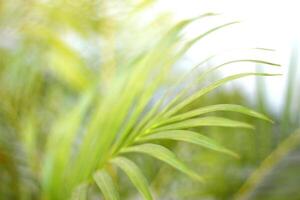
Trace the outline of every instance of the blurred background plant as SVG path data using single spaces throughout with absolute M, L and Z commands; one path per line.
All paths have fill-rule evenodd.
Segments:
M 85 181 L 97 167 L 102 165 L 106 158 L 97 158 L 118 151 L 122 143 L 122 137 L 114 137 L 119 127 L 124 127 L 126 133 L 134 132 L 142 119 L 140 115 L 154 107 L 155 100 L 163 98 L 163 94 L 168 87 L 176 85 L 181 74 L 190 68 L 191 63 L 183 56 L 189 47 L 190 38 L 185 38 L 180 31 L 190 22 L 183 21 L 173 28 L 177 21 L 171 13 L 161 12 L 158 5 L 160 1 L 132 0 L 121 1 L 113 0 L 106 1 L 86 0 L 73 1 L 69 0 L 16 0 L 12 1 L 0 1 L 0 169 L 0 199 L 66 199 L 72 192 L 74 199 L 82 199 L 81 188 L 89 184 L 88 199 L 98 199 L 103 197 L 95 185 Z M 194 181 L 165 165 L 160 164 L 152 158 L 136 155 L 127 156 L 136 162 L 151 184 L 153 195 L 158 199 L 283 199 L 300 199 L 298 188 L 299 182 L 299 137 L 300 107 L 299 103 L 298 50 L 296 45 L 292 50 L 289 67 L 285 100 L 277 113 L 270 104 L 264 77 L 256 77 L 256 98 L 250 100 L 243 88 L 235 84 L 228 88 L 222 88 L 193 102 L 179 112 L 182 113 L 213 104 L 237 104 L 252 108 L 271 117 L 273 124 L 249 116 L 231 112 L 218 112 L 218 116 L 246 122 L 256 127 L 255 131 L 244 129 L 227 129 L 223 127 L 190 127 L 189 131 L 201 132 L 239 155 L 239 159 L 185 143 L 171 141 L 157 142 L 170 149 L 197 172 L 205 177 L 205 183 Z M 118 182 L 121 199 L 139 199 L 137 193 L 126 177 L 109 164 L 107 170 L 112 178 L 112 182 Z M 218 79 L 223 74 L 205 77 L 204 84 L 198 84 L 185 91 L 185 98 Z M 221 61 L 212 57 L 201 64 L 205 67 L 220 65 Z M 91 133 L 96 131 L 108 133 L 107 143 L 102 143 L 96 134 Z M 198 76 L 205 73 L 205 68 L 201 68 L 192 75 L 187 83 L 196 81 Z M 166 104 L 186 85 L 179 85 L 174 94 L 168 93 Z M 146 199 L 148 194 L 142 183 L 133 183 L 139 189 Z M 256 48 L 247 51 L 260 51 L 273 54 L 271 50 Z M 257 71 L 262 70 L 261 62 L 256 62 Z M 209 29 L 216 28 L 216 22 L 212 21 Z M 115 160 L 119 163 L 129 164 L 126 160 Z M 253 62 L 260 59 L 247 55 Z M 135 72 L 139 65 L 148 66 Z M 77 193 L 73 191 L 82 181 Z M 230 72 L 235 66 L 231 66 L 225 69 Z M 127 113 L 129 121 L 123 122 Z M 91 131 L 90 138 L 83 139 Z M 125 170 L 125 174 L 131 174 L 130 170 Z M 80 146 L 85 146 L 82 151 L 78 150 Z M 135 110 L 134 104 L 141 106 Z M 204 51 L 210 46 L 203 46 Z M 139 94 L 141 99 L 135 99 Z M 96 152 L 109 152 L 101 154 Z

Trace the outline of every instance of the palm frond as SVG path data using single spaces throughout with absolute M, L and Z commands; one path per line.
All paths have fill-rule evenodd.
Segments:
M 222 25 L 211 30 L 188 42 L 177 52 L 172 49 L 179 40 L 179 35 L 182 29 L 196 19 L 181 22 L 169 31 L 150 53 L 138 58 L 127 71 L 122 70 L 110 78 L 106 84 L 110 87 L 99 99 L 94 89 L 82 98 L 89 99 L 90 93 L 99 102 L 95 103 L 85 100 L 74 106 L 74 110 L 63 116 L 68 122 L 63 122 L 67 127 L 62 130 L 66 132 L 61 139 L 59 131 L 55 130 L 56 134 L 52 134 L 48 156 L 54 154 L 54 158 L 49 159 L 45 166 L 44 186 L 48 191 L 48 196 L 67 197 L 81 182 L 89 180 L 92 175 L 107 199 L 118 199 L 117 193 L 113 186 L 109 173 L 105 171 L 105 166 L 110 163 L 119 167 L 127 174 L 129 178 L 145 199 L 152 199 L 149 188 L 146 180 L 135 163 L 127 158 L 125 153 L 139 153 L 146 154 L 164 162 L 195 179 L 202 182 L 203 178 L 178 159 L 172 151 L 161 145 L 151 143 L 147 141 L 167 139 L 189 142 L 214 150 L 236 156 L 233 152 L 219 145 L 209 138 L 200 134 L 185 130 L 193 127 L 206 126 L 238 127 L 243 128 L 254 128 L 249 124 L 225 118 L 208 116 L 208 117 L 193 118 L 214 111 L 233 111 L 270 121 L 267 117 L 246 108 L 235 105 L 215 105 L 182 112 L 182 109 L 208 93 L 230 81 L 249 76 L 272 76 L 278 74 L 256 73 L 252 72 L 232 75 L 201 89 L 183 100 L 181 91 L 175 97 L 176 101 L 170 101 L 168 105 L 163 105 L 163 101 L 154 98 L 156 93 L 165 83 L 174 64 L 194 43 L 209 34 L 232 23 Z M 246 60 L 239 60 L 229 62 L 212 68 L 199 78 L 205 79 L 207 74 L 212 72 L 222 66 L 236 62 L 243 62 Z M 266 61 L 252 60 L 248 61 L 278 66 Z M 75 149 L 73 144 L 81 138 Z M 53 147 L 59 143 L 58 149 Z M 50 172 L 56 175 L 55 179 Z M 212 15 L 207 13 L 204 17 Z M 64 144 L 65 140 L 69 145 Z M 86 117 L 84 113 L 89 113 Z M 124 157 L 119 156 L 124 153 Z M 187 88 L 184 93 L 188 92 Z
M 88 199 L 88 192 L 90 188 L 98 186 L 106 200 L 116 200 L 121 198 L 117 185 L 118 180 L 114 175 L 116 167 L 121 169 L 145 199 L 153 199 L 148 181 L 144 173 L 135 160 L 130 158 L 130 154 L 147 155 L 167 164 L 198 181 L 203 182 L 204 178 L 194 169 L 180 159 L 173 150 L 158 142 L 162 140 L 172 140 L 190 143 L 215 151 L 238 157 L 237 153 L 221 145 L 211 138 L 192 129 L 196 127 L 220 127 L 253 129 L 252 124 L 224 117 L 212 116 L 201 116 L 215 112 L 235 112 L 264 120 L 271 121 L 268 117 L 242 106 L 229 104 L 221 104 L 195 108 L 188 108 L 191 104 L 199 100 L 209 93 L 231 81 L 248 76 L 273 76 L 278 74 L 248 72 L 229 76 L 196 90 L 192 90 L 193 86 L 198 85 L 219 69 L 230 64 L 248 62 L 274 66 L 279 65 L 263 60 L 248 59 L 232 60 L 209 67 L 191 81 L 191 75 L 197 75 L 195 71 L 212 58 L 208 58 L 196 65 L 191 71 L 177 79 L 175 83 L 170 81 L 174 67 L 194 45 L 215 32 L 238 23 L 234 21 L 218 25 L 187 41 L 183 41 L 183 33 L 186 28 L 197 20 L 204 20 L 217 14 L 207 13 L 194 18 L 180 21 L 171 27 L 158 37 L 146 38 L 151 47 L 130 56 L 126 56 L 127 52 L 114 49 L 120 38 L 115 38 L 122 25 L 117 23 L 118 19 L 105 15 L 110 4 L 102 2 L 98 5 L 88 4 L 86 8 L 81 1 L 65 7 L 67 1 L 57 0 L 49 5 L 39 1 L 32 1 L 32 7 L 20 15 L 27 20 L 15 24 L 22 41 L 20 45 L 20 52 L 9 54 L 15 62 L 1 61 L 0 80 L 2 85 L 0 93 L 0 113 L 6 123 L 0 125 L 1 136 L 15 135 L 16 144 L 20 144 L 32 162 L 31 170 L 36 172 L 35 176 L 40 182 L 41 188 L 37 196 L 44 199 Z M 64 38 L 68 36 L 69 32 L 86 39 L 100 39 L 94 35 L 101 36 L 101 47 L 95 51 L 101 51 L 100 61 L 92 66 L 89 61 Z M 20 149 L 11 149 L 3 142 L 0 147 L 0 157 L 5 159 L 4 165 L 12 164 L 15 170 L 14 159 L 7 160 L 6 151 L 13 152 Z M 38 23 L 26 18 L 31 16 L 39 12 Z M 31 54 L 31 50 L 35 52 L 33 61 L 23 64 Z M 103 16 L 94 18 L 100 12 L 96 9 L 101 9 Z M 152 1 L 141 1 L 141 7 Z M 65 12 L 58 11 L 61 7 L 66 8 Z M 12 3 L 4 3 L 10 6 L 15 7 Z M 19 173 L 15 173 L 17 182 Z M 17 189 L 22 188 L 18 182 Z M 256 48 L 262 51 L 269 49 Z M 22 78 L 20 74 L 28 74 Z M 75 17 L 79 12 L 81 17 Z M 22 7 L 23 2 L 18 1 Z

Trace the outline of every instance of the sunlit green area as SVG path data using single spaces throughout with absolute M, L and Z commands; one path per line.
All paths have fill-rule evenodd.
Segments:
M 229 21 L 199 30 L 195 36 L 185 38 L 188 28 L 193 24 L 222 16 L 213 12 L 201 13 L 195 18 L 179 19 L 168 12 L 159 11 L 156 6 L 159 0 L 26 0 L 0 0 L 0 199 L 7 200 L 63 200 L 67 199 L 88 200 L 100 199 L 111 200 L 157 199 L 192 200 L 271 200 L 300 200 L 300 130 L 300 87 L 297 75 L 298 65 L 298 49 L 294 48 L 291 54 L 289 64 L 280 64 L 268 57 L 256 58 L 252 56 L 233 58 L 220 62 L 213 60 L 217 55 L 204 58 L 200 55 L 195 65 L 185 61 L 185 56 L 191 48 L 216 33 L 222 34 L 223 30 L 236 25 L 238 21 Z M 287 76 L 287 81 L 282 104 L 276 113 L 268 98 L 267 81 L 280 76 Z M 251 101 L 242 87 L 234 84 L 236 80 L 254 76 L 255 99 Z M 272 54 L 276 51 L 265 47 L 254 46 L 243 50 Z M 232 66 L 249 65 L 250 62 L 257 69 L 234 73 Z M 279 67 L 286 69 L 284 74 L 276 73 Z M 218 72 L 223 69 L 229 73 L 225 76 Z M 233 81 L 229 89 L 224 86 Z M 269 72 L 262 72 L 266 67 Z

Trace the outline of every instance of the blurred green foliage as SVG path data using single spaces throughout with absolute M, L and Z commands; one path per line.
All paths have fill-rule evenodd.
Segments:
M 158 199 L 264 199 L 275 199 L 274 194 L 258 188 L 263 187 L 279 188 L 278 184 L 282 179 L 275 181 L 279 170 L 284 179 L 284 186 L 291 188 L 299 183 L 300 178 L 295 180 L 298 163 L 294 160 L 285 161 L 297 153 L 297 142 L 290 145 L 288 137 L 293 137 L 292 142 L 300 140 L 292 134 L 299 125 L 299 121 L 292 113 L 291 105 L 299 110 L 299 102 L 293 100 L 293 94 L 300 89 L 294 82 L 293 71 L 297 68 L 296 56 L 292 57 L 286 101 L 282 113 L 277 117 L 266 104 L 266 94 L 258 92 L 256 110 L 271 116 L 275 123 L 271 124 L 239 113 L 231 112 L 218 112 L 218 116 L 246 122 L 256 127 L 255 131 L 214 127 L 187 127 L 191 131 L 200 132 L 227 148 L 239 154 L 239 159 L 197 146 L 173 141 L 160 141 L 156 142 L 160 147 L 165 146 L 175 152 L 195 170 L 191 172 L 177 160 L 171 160 L 174 167 L 197 179 L 195 171 L 206 179 L 204 183 L 194 181 L 151 158 L 139 155 L 129 155 L 126 160 L 118 154 L 120 150 L 135 151 L 130 145 L 135 135 L 144 130 L 146 135 L 164 120 L 172 119 L 172 112 L 186 113 L 197 108 L 217 104 L 237 104 L 247 106 L 251 105 L 239 87 L 231 91 L 220 90 L 195 100 L 180 109 L 180 103 L 197 92 L 189 88 L 180 93 L 160 95 L 168 88 L 177 89 L 182 86 L 178 79 L 181 72 L 174 72 L 173 67 L 187 50 L 204 35 L 184 43 L 179 32 L 192 21 L 183 21 L 175 26 L 170 15 L 164 14 L 147 17 L 155 1 L 111 0 L 107 1 L 91 0 L 21 0 L 7 1 L 1 0 L 0 6 L 0 199 L 65 199 L 71 196 L 75 199 L 98 199 L 102 197 L 95 183 L 91 183 L 92 175 L 105 196 L 106 187 L 113 200 L 113 185 L 118 182 L 121 199 L 136 199 L 136 191 L 125 176 L 112 165 L 107 163 L 108 157 L 119 156 L 113 162 L 121 167 L 144 197 L 150 199 L 145 183 L 149 180 L 154 196 Z M 288 199 L 299 199 L 299 190 L 286 190 L 275 195 L 280 199 L 285 195 L 293 196 Z M 206 82 L 215 82 L 214 77 L 203 76 Z M 140 167 L 145 175 L 145 180 L 134 163 Z M 222 152 L 226 151 L 217 146 L 211 148 Z M 139 146 L 141 150 L 153 152 L 144 146 Z M 256 177 L 248 179 L 257 168 Z M 270 173 L 267 178 L 264 172 L 266 167 Z M 268 156 L 271 164 L 263 164 Z M 292 162 L 291 166 L 280 166 L 287 162 Z M 262 88 L 262 82 L 257 80 L 258 88 Z M 286 153 L 277 155 L 283 147 Z M 172 98 L 178 94 L 177 101 L 172 102 Z M 94 173 L 100 167 L 106 170 Z M 200 77 L 204 72 L 193 74 Z M 167 109 L 160 113 L 160 107 Z M 160 155 L 157 149 L 155 156 Z M 158 99 L 161 104 L 154 103 Z M 216 114 L 208 113 L 208 117 Z M 143 144 L 142 139 L 138 144 Z M 193 77 L 189 81 L 193 82 Z

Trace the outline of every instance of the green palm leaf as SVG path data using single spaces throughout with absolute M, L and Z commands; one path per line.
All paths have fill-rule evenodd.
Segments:
M 119 200 L 120 198 L 118 193 L 114 185 L 113 181 L 111 177 L 106 171 L 102 170 L 101 171 L 97 171 L 93 176 L 94 179 L 98 186 L 101 190 L 106 200 Z
M 135 163 L 124 157 L 119 156 L 119 157 L 113 159 L 111 162 L 116 165 L 124 171 L 128 176 L 132 182 L 140 192 L 143 196 L 145 200 L 151 200 L 153 199 L 151 194 L 147 180 L 142 173 Z
M 122 151 L 122 153 L 126 153 L 133 152 L 146 154 L 165 162 L 173 167 L 178 170 L 186 174 L 192 178 L 201 182 L 203 181 L 203 178 L 196 173 L 178 159 L 174 153 L 168 149 L 160 145 L 147 143 L 145 144 L 133 146 L 126 148 Z
M 236 74 L 222 79 L 198 91 L 190 97 L 175 106 L 166 113 L 164 117 L 168 117 L 171 116 L 176 113 L 183 108 L 202 96 L 210 92 L 228 82 L 231 81 L 241 78 L 249 76 L 277 76 L 281 74 L 277 74 L 259 73 L 239 73 L 241 74 Z
M 247 128 L 251 129 L 255 128 L 251 125 L 244 122 L 242 122 L 225 118 L 219 117 L 207 116 L 209 117 L 204 117 L 200 118 L 190 119 L 180 122 L 168 125 L 153 129 L 154 130 L 149 130 L 147 134 L 149 134 L 153 132 L 158 132 L 170 130 L 183 129 L 195 127 L 208 126 L 213 126 L 228 127 Z
M 235 153 L 223 147 L 219 144 L 213 140 L 199 133 L 183 130 L 175 130 L 173 131 L 169 131 L 161 132 L 149 135 L 148 135 L 137 140 L 138 141 L 148 141 L 165 139 L 182 141 L 195 144 L 207 148 L 220 152 L 228 154 L 232 156 L 238 157 L 239 156 Z
M 272 120 L 262 114 L 252 110 L 243 106 L 231 104 L 217 104 L 219 105 L 214 105 L 203 107 L 181 114 L 177 115 L 166 120 L 161 122 L 160 121 L 158 125 L 155 126 L 160 126 L 164 124 L 167 124 L 185 120 L 191 118 L 198 117 L 198 116 L 212 112 L 221 111 L 225 111 L 236 112 L 251 116 L 256 118 L 272 122 Z

